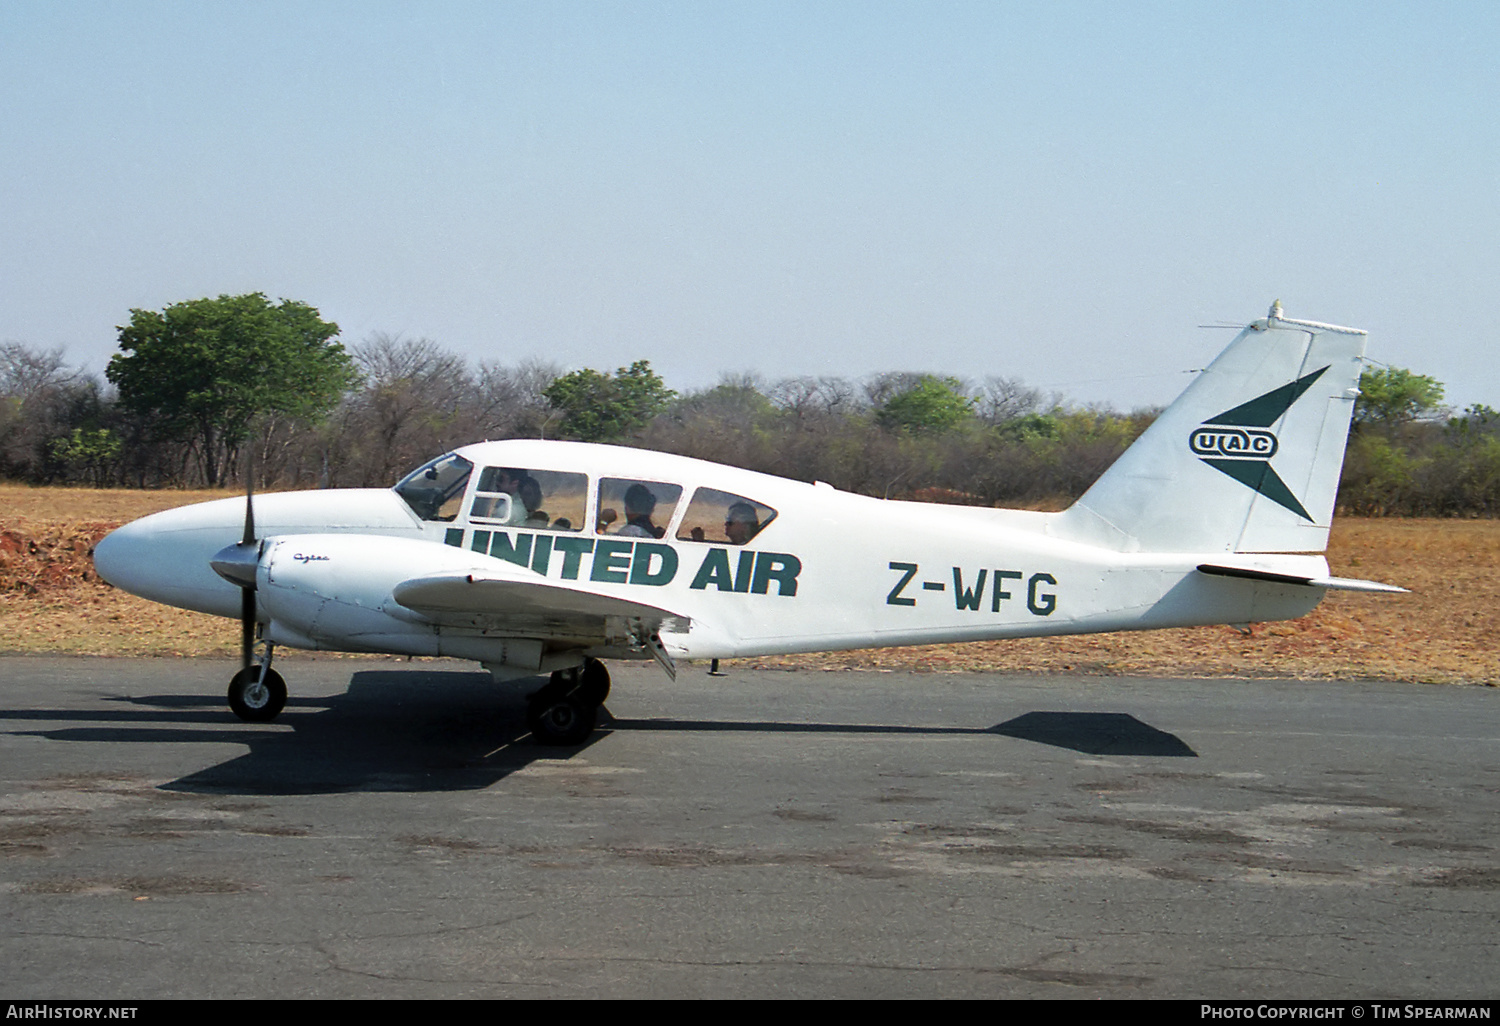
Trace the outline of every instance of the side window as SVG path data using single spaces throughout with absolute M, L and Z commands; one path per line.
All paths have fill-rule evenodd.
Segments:
M 474 464 L 455 454 L 449 454 L 432 461 L 409 474 L 395 486 L 395 491 L 422 520 L 452 522 L 456 517 Z
M 700 488 L 695 491 L 677 533 L 678 540 L 702 541 L 720 544 L 743 545 L 749 542 L 777 516 L 777 510 L 746 497 L 710 488 Z
M 683 491 L 680 485 L 634 479 L 619 479 L 603 478 L 599 485 L 596 533 L 632 537 L 663 538 Z
M 551 531 L 581 531 L 585 520 L 588 486 L 586 474 L 523 468 L 487 467 L 481 472 L 470 514 L 471 521 Z

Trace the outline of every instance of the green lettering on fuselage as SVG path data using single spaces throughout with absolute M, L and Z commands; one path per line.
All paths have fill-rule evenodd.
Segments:
M 756 555 L 752 592 L 756 594 L 767 594 L 771 580 L 776 581 L 778 586 L 777 594 L 784 596 L 795 596 L 797 588 L 797 579 L 801 569 L 800 559 L 789 554 L 761 552 Z
M 1009 591 L 1003 590 L 1002 581 L 1006 579 L 1020 580 L 1024 576 L 1020 571 L 996 570 L 994 576 L 994 587 L 991 611 L 996 613 L 1000 611 L 1002 601 L 1013 597 Z
M 756 553 L 749 551 L 740 551 L 738 558 L 733 590 L 737 593 L 747 593 L 751 587 L 754 566 L 756 559 Z
M 539 534 L 535 536 L 535 540 L 530 567 L 539 574 L 546 576 L 548 569 L 554 540 L 552 535 Z
M 562 536 L 555 539 L 553 548 L 557 551 L 563 553 L 563 562 L 561 570 L 561 577 L 566 580 L 577 580 L 579 576 L 581 556 L 594 550 L 594 539 Z
M 734 582 L 729 566 L 727 550 L 720 548 L 710 548 L 690 586 L 691 590 L 705 590 L 711 584 L 719 590 L 733 592 Z
M 513 541 L 507 532 L 495 531 L 492 538 L 489 555 L 526 567 L 530 563 L 533 534 L 518 533 Z M 476 531 L 476 540 L 478 534 L 484 533 Z
M 984 591 L 987 573 L 987 569 L 979 569 L 973 590 L 965 589 L 963 585 L 962 572 L 959 567 L 953 567 L 954 589 L 954 596 L 957 609 L 977 610 Z
M 1028 580 L 1028 609 L 1034 614 L 1040 616 L 1047 616 L 1052 614 L 1056 607 L 1056 596 L 1052 593 L 1040 594 L 1037 588 L 1041 584 L 1056 585 L 1056 579 L 1050 573 L 1036 573 Z
M 633 543 L 627 540 L 615 539 L 599 539 L 595 545 L 590 580 L 595 582 L 616 583 L 629 583 L 628 573 L 630 566 L 630 554 Z
M 638 585 L 661 586 L 667 584 L 674 578 L 678 568 L 678 557 L 676 551 L 668 545 L 643 541 L 635 543 L 631 564 L 629 583 Z M 653 559 L 659 559 L 659 564 L 655 572 L 651 568 Z
M 1025 598 L 1027 609 L 1032 615 L 1041 617 L 1050 616 L 1056 611 L 1058 600 L 1056 591 L 1042 591 L 1043 586 L 1057 586 L 1057 579 L 1053 574 L 1046 572 L 1033 573 L 1029 578 L 1022 571 L 1014 570 L 983 568 L 966 573 L 963 567 L 953 565 L 951 569 L 954 606 L 957 611 L 980 611 L 987 584 L 991 595 L 990 609 L 991 613 L 1002 613 L 1002 602 L 1015 598 L 1006 585 L 1012 581 L 1027 581 Z M 915 608 L 918 604 L 918 595 L 908 593 L 909 587 L 914 587 L 920 571 L 920 564 L 896 561 L 889 561 L 888 569 L 900 575 L 886 597 L 886 605 Z M 921 580 L 921 591 L 946 592 L 948 583 L 942 580 Z M 758 564 L 756 579 L 758 592 L 762 573 Z M 769 567 L 765 572 L 770 577 L 775 575 Z
M 538 574 L 570 581 L 584 579 L 595 582 L 661 587 L 674 582 L 681 566 L 681 554 L 675 546 L 663 542 L 615 537 L 597 539 L 570 534 L 475 529 L 468 539 L 470 549 L 532 570 Z M 738 549 L 732 565 L 728 548 L 708 547 L 689 587 L 693 590 L 715 589 L 727 593 L 796 596 L 802 563 L 794 554 Z M 445 544 L 462 547 L 465 533 L 451 528 L 445 536 Z M 583 568 L 582 559 L 591 555 L 589 568 Z
M 722 592 L 769 594 L 771 582 L 777 585 L 776 595 L 795 597 L 802 564 L 796 555 L 782 553 L 739 551 L 735 573 L 731 573 L 728 550 L 713 546 L 707 552 L 690 586 L 690 590 L 705 590 L 711 586 Z

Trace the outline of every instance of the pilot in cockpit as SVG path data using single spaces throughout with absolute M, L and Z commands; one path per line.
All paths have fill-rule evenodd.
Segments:
M 509 496 L 509 512 L 504 521 L 507 525 L 520 526 L 527 525 L 532 515 L 531 511 L 541 506 L 541 493 L 539 484 L 526 470 L 514 468 L 497 468 L 493 485 L 494 490 Z

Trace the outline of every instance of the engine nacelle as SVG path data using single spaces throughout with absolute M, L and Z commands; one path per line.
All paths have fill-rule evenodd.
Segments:
M 479 631 L 441 626 L 396 602 L 391 593 L 396 585 L 413 578 L 442 573 L 495 572 L 494 561 L 482 555 L 428 541 L 364 535 L 315 534 L 271 537 L 262 545 L 256 572 L 256 594 L 264 618 L 270 619 L 265 636 L 274 643 L 312 650 L 390 652 L 469 659 L 526 672 L 541 672 L 578 663 L 575 653 L 551 655 L 539 640 L 492 636 Z

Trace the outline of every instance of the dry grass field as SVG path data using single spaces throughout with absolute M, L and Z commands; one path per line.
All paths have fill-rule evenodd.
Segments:
M 1339 518 L 1335 523 L 1329 557 L 1334 574 L 1396 583 L 1413 590 L 1406 596 L 1334 593 L 1311 615 L 1297 622 L 1256 625 L 1249 635 L 1221 627 L 867 651 L 747 661 L 756 666 L 946 671 L 1067 672 L 1099 674 L 1372 679 L 1500 685 L 1500 521 Z M 237 628 L 230 621 L 158 606 L 121 593 L 96 579 L 87 555 L 95 541 L 113 526 L 150 512 L 233 493 L 103 491 L 0 486 L 0 653 L 233 657 L 237 649 Z

